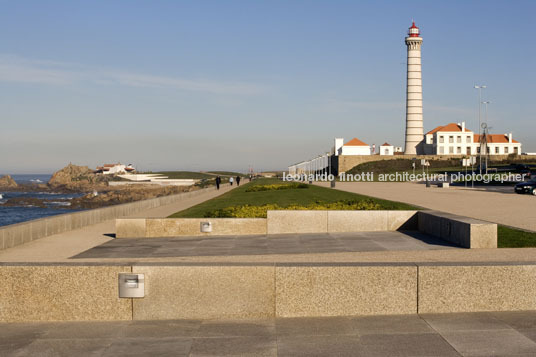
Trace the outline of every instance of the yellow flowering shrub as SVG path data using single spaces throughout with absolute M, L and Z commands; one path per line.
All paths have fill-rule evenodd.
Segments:
M 310 187 L 306 184 L 302 183 L 289 183 L 287 184 L 277 184 L 261 185 L 257 185 L 250 187 L 245 190 L 245 192 L 251 192 L 270 191 L 274 190 L 295 189 L 304 189 Z
M 276 204 L 267 204 L 258 206 L 246 205 L 228 207 L 212 211 L 205 214 L 205 218 L 267 218 L 267 210 L 378 210 L 381 208 L 379 204 L 374 202 L 371 200 L 362 200 L 360 201 L 349 201 L 325 202 L 318 202 L 307 205 L 291 205 L 284 207 L 282 207 Z

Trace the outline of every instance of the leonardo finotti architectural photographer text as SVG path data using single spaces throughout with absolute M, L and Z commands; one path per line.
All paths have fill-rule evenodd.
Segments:
M 337 176 L 330 174 L 291 174 L 283 173 L 283 181 L 313 181 L 328 182 L 336 179 L 342 182 L 415 182 L 423 181 L 442 182 L 457 182 L 470 181 L 487 183 L 492 182 L 520 182 L 524 180 L 525 174 L 514 174 L 510 173 L 506 174 L 473 174 L 454 173 L 449 176 L 447 173 L 439 174 L 414 174 L 406 172 L 399 172 L 384 174 L 376 174 L 373 172 L 364 172 L 356 174 L 350 174 L 342 173 Z

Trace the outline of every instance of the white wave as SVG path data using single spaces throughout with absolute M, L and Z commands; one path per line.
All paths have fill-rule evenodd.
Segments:
M 70 206 L 71 204 L 71 202 L 67 202 L 59 201 L 61 202 L 55 201 L 51 201 L 53 202 L 49 202 L 49 204 L 59 206 Z

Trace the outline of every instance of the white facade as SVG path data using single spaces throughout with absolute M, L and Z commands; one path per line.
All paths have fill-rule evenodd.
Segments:
M 371 155 L 371 147 L 357 138 L 354 138 L 338 148 L 338 155 L 346 155 L 350 156 L 363 155 Z M 336 138 L 335 141 L 335 148 L 344 140 L 341 138 Z
M 331 154 L 327 153 L 316 157 L 310 160 L 305 161 L 292 165 L 288 167 L 288 173 L 291 175 L 312 174 L 319 173 L 329 173 L 330 155 Z
M 426 134 L 424 148 L 426 154 L 431 155 L 478 155 L 480 152 L 480 137 L 476 134 L 466 128 L 465 122 L 456 124 L 452 123 L 447 125 L 438 127 Z M 521 143 L 515 141 L 511 134 L 487 134 L 487 147 L 483 147 L 483 154 L 488 153 L 491 155 L 498 155 L 521 154 Z
M 394 155 L 394 146 L 390 145 L 386 143 L 380 146 L 380 155 L 385 156 L 385 155 L 389 156 L 390 155 Z
M 199 180 L 189 179 L 170 179 L 166 176 L 159 174 L 125 174 L 121 175 L 117 175 L 121 178 L 128 180 L 129 181 L 123 181 L 109 182 L 109 185 L 113 186 L 126 185 L 131 185 L 135 184 L 140 185 L 148 184 L 155 185 L 161 185 L 184 186 L 190 186 L 195 184 Z
M 405 154 L 415 155 L 416 154 L 423 154 L 422 149 L 420 145 L 423 140 L 423 111 L 421 53 L 422 38 L 420 36 L 420 32 L 413 21 L 413 23 L 408 32 L 408 37 L 404 38 L 407 46 L 407 87 L 406 110 L 406 124 L 405 147 Z
M 513 140 L 512 133 L 507 134 L 494 134 L 488 135 L 487 152 L 491 155 L 507 155 L 514 154 L 518 155 L 522 152 L 521 149 L 521 143 Z M 483 153 L 486 153 L 485 149 Z
M 104 172 L 101 172 L 105 175 L 112 174 L 119 174 L 126 173 L 126 165 L 120 164 L 115 164 L 117 165 L 105 167 L 107 169 L 102 171 Z
M 334 153 L 337 157 L 338 156 L 340 152 L 342 147 L 344 144 L 344 139 L 342 138 L 335 138 Z
M 345 145 L 341 148 L 341 152 L 340 155 L 346 155 L 350 156 L 361 155 L 369 155 L 371 154 L 371 150 L 370 146 L 349 146 Z

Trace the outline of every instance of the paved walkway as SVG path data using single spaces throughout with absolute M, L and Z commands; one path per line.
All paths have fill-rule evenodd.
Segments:
M 512 187 L 510 192 L 501 191 L 497 192 L 488 191 L 480 189 L 476 190 L 452 187 L 445 189 L 435 187 L 427 188 L 422 184 L 413 183 L 367 182 L 363 183 L 355 182 L 336 182 L 336 188 L 340 190 L 362 194 L 389 200 L 409 203 L 427 208 L 451 213 L 529 230 L 536 231 L 536 196 L 515 194 Z M 319 183 L 318 185 L 328 187 L 330 183 Z
M 285 318 L 245 321 L 219 321 L 181 320 L 159 321 L 22 323 L 0 324 L 0 356 L 143 356 L 149 355 L 162 356 L 383 356 L 536 356 L 536 312 L 500 312 L 496 313 L 479 313 L 353 317 L 299 318 Z
M 438 249 L 461 249 L 442 240 L 417 232 L 358 232 L 354 233 L 308 234 L 273 235 L 269 237 L 265 235 L 249 236 L 229 236 L 202 238 L 198 237 L 127 239 L 122 238 L 110 241 L 82 253 L 72 258 L 129 258 L 227 256 L 243 256 L 275 254 L 299 254 L 348 252 L 433 250 Z
M 104 243 L 111 240 L 115 231 L 115 220 L 110 220 L 98 224 L 71 231 L 53 235 L 18 246 L 0 251 L 0 262 L 15 262 L 58 261 L 66 259 L 81 252 Z M 178 211 L 183 210 L 220 195 L 236 187 L 236 186 L 223 185 L 219 191 L 210 191 L 197 196 L 185 199 L 175 203 L 139 212 L 127 217 L 150 217 L 155 218 L 166 217 Z

